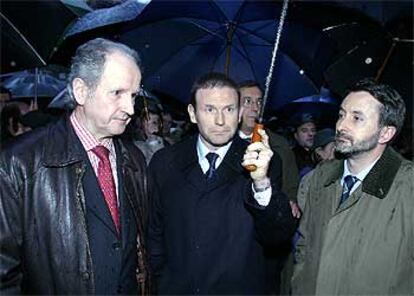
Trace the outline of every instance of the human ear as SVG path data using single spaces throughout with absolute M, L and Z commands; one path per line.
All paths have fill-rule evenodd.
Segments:
M 193 105 L 191 104 L 189 104 L 187 108 L 187 109 L 190 119 L 191 122 L 196 124 L 197 122 L 196 116 L 195 113 L 195 109 Z
M 395 135 L 396 133 L 396 127 L 392 126 L 383 126 L 380 131 L 380 136 L 378 142 L 381 144 L 385 144 L 391 141 Z
M 85 102 L 88 97 L 89 91 L 89 89 L 84 80 L 80 78 L 75 78 L 72 82 L 73 95 L 75 100 L 76 100 L 77 104 L 82 105 L 84 105 Z

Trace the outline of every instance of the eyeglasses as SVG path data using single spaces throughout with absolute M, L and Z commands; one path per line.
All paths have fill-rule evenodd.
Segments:
M 243 105 L 246 107 L 250 107 L 254 105 L 258 106 L 256 107 L 261 107 L 263 102 L 263 99 L 261 98 L 255 98 L 257 99 L 250 97 L 245 97 L 243 98 L 244 100 Z

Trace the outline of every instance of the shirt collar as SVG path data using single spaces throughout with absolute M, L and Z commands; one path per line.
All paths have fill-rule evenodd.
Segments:
M 251 133 L 248 135 L 247 135 L 243 132 L 240 130 L 238 132 L 240 138 L 244 140 L 248 140 L 251 141 L 252 137 L 252 133 Z
M 224 158 L 232 143 L 232 141 L 214 151 L 210 151 L 206 146 L 201 139 L 201 137 L 199 134 L 197 142 L 197 152 L 199 163 L 202 168 L 203 172 L 207 171 L 209 167 L 209 164 L 207 158 L 206 160 L 206 155 L 211 152 L 218 154 L 218 159 L 216 160 L 215 167 L 218 168 Z
M 344 164 L 344 171 L 343 175 L 341 179 L 341 183 L 343 183 L 344 178 L 348 175 L 352 175 L 358 178 L 358 180 L 362 182 L 369 173 L 379 159 L 381 157 L 379 157 L 364 169 L 357 174 L 352 174 L 349 169 L 348 167 L 349 163 L 347 158 L 345 161 Z
M 98 141 L 92 134 L 78 119 L 74 111 L 70 116 L 70 120 L 75 132 L 82 144 L 84 148 L 87 152 L 91 151 L 94 148 L 99 145 L 101 145 L 107 148 L 110 152 L 110 153 L 114 153 L 114 148 L 113 141 L 111 138 L 107 138 L 101 141 Z

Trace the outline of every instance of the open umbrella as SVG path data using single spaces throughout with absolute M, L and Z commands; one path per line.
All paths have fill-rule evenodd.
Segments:
M 327 89 L 322 88 L 319 94 L 317 94 L 296 99 L 280 108 L 275 112 L 279 123 L 283 126 L 289 126 L 294 124 L 298 117 L 302 116 L 304 114 L 309 114 L 317 123 L 319 127 L 332 127 L 335 123 L 337 119 L 339 108 L 339 103 L 337 99 L 333 97 Z
M 88 39 L 99 36 L 121 41 L 140 51 L 143 58 L 144 70 L 144 83 L 148 89 L 158 90 L 187 103 L 192 82 L 199 76 L 209 71 L 218 71 L 227 73 L 237 81 L 252 79 L 264 84 L 269 67 L 271 55 L 282 4 L 282 1 L 245 1 L 241 0 L 229 1 L 166 1 L 152 0 L 133 20 L 130 15 L 126 19 L 119 18 L 115 25 L 91 26 L 96 29 L 77 29 L 69 30 L 66 39 L 65 47 L 67 55 L 71 55 L 67 48 L 73 48 Z M 281 41 L 270 91 L 268 106 L 275 110 L 297 98 L 315 94 L 325 82 L 324 72 L 338 54 L 338 45 L 324 32 L 324 28 L 345 23 L 368 23 L 374 21 L 359 10 L 341 7 L 341 1 L 305 1 L 301 2 L 291 1 L 285 26 Z
M 23 69 L 46 66 L 50 55 L 54 50 L 58 40 L 60 39 L 66 28 L 71 22 L 77 18 L 82 9 L 78 8 L 76 13 L 61 1 L 29 0 L 21 0 L 17 1 L 9 0 L 2 0 L 0 8 L 1 46 L 1 52 L 0 56 L 1 64 L 0 73 L 6 73 L 16 71 Z
M 43 69 L 32 69 L 0 75 L 1 85 L 10 90 L 12 94 L 12 98 L 34 98 L 43 97 L 52 98 L 60 91 L 65 88 L 66 82 L 66 73 L 55 73 L 51 71 Z
M 258 1 L 153 1 L 148 4 L 134 20 L 125 20 L 124 24 L 119 23 L 115 26 L 108 26 L 95 31 L 96 35 L 108 37 L 123 42 L 140 51 L 143 58 L 144 68 L 144 83 L 147 88 L 160 90 L 182 101 L 187 102 L 191 85 L 198 76 L 210 71 L 226 72 L 234 79 L 238 81 L 253 79 L 263 84 L 268 71 L 281 8 L 281 2 Z M 323 81 L 322 70 L 328 63 L 332 50 L 320 28 L 304 25 L 296 21 L 298 13 L 294 13 L 291 21 L 287 21 L 283 34 L 270 93 L 269 107 L 276 108 L 295 98 L 316 93 Z M 76 32 L 67 35 L 68 41 L 87 36 L 92 39 L 93 30 L 79 31 L 71 28 L 68 32 Z

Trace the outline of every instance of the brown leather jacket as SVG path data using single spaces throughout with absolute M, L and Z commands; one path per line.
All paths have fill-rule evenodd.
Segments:
M 85 169 L 82 152 L 75 148 L 78 140 L 68 120 L 64 119 L 57 123 L 23 136 L 21 139 L 0 153 L 0 293 L 61 294 L 94 294 L 93 271 L 85 215 L 85 198 L 82 188 L 82 179 Z M 131 144 L 119 139 L 113 139 L 118 148 L 122 172 L 122 186 L 133 210 L 139 234 L 137 276 L 142 294 L 147 294 L 149 287 L 148 282 L 144 235 L 147 213 L 147 184 L 145 162 L 141 152 Z

